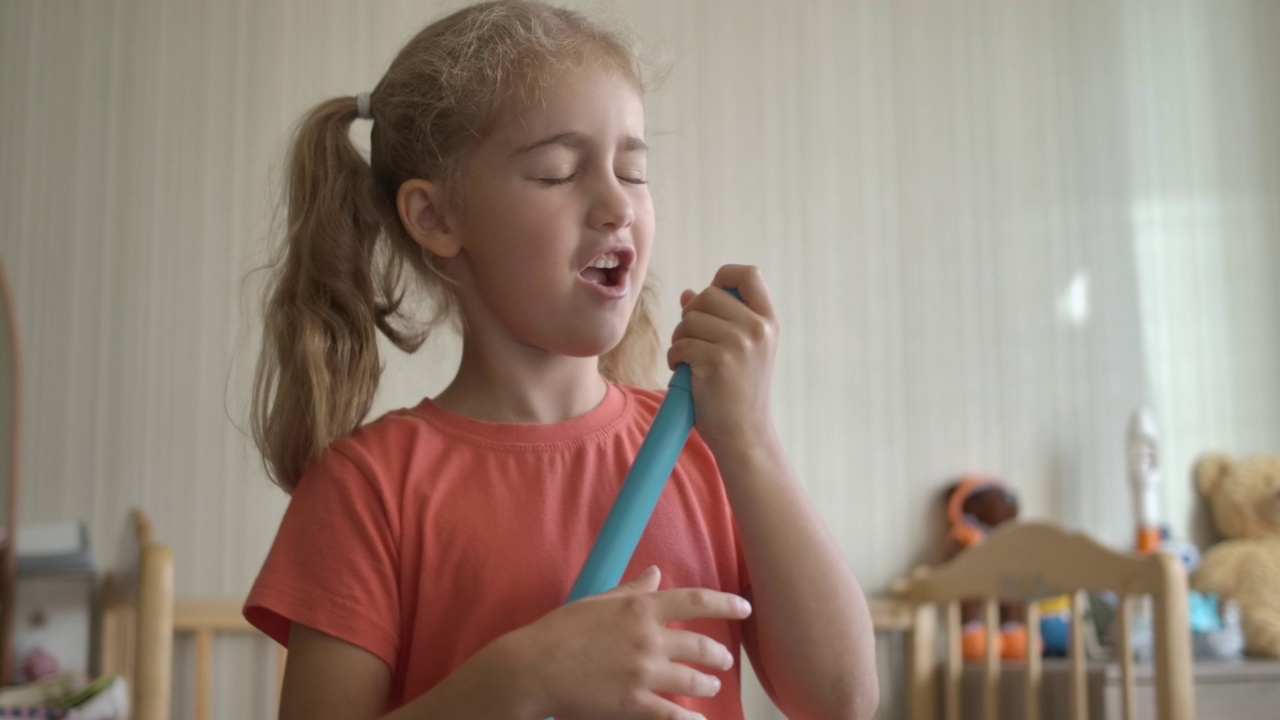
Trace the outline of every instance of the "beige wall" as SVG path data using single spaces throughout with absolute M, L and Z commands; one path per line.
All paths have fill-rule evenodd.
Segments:
M 1132 533 L 1122 454 L 1124 422 L 1136 404 L 1152 403 L 1167 433 L 1165 506 L 1178 532 L 1187 532 L 1196 507 L 1185 478 L 1191 458 L 1206 448 L 1280 451 L 1280 207 L 1280 94 L 1275 83 L 1280 4 L 1239 0 L 1116 3 L 1109 0 L 858 2 L 842 0 L 638 0 L 602 6 L 671 50 L 675 73 L 650 103 L 653 190 L 660 220 L 655 269 L 664 281 L 665 327 L 673 327 L 678 289 L 705 284 L 721 262 L 751 262 L 765 268 L 785 331 L 774 383 L 775 414 L 793 460 L 855 571 L 872 592 L 929 555 L 939 530 L 935 501 L 948 476 L 970 469 L 1001 473 L 1022 493 L 1025 515 L 1056 519 L 1122 545 Z M 371 88 L 402 41 L 444 7 L 438 2 L 88 2 L 0 1 L 0 253 L 14 288 L 26 364 L 21 515 L 26 522 L 84 518 L 101 557 L 108 561 L 129 506 L 144 506 L 175 550 L 181 593 L 243 594 L 271 539 L 286 498 L 267 483 L 242 429 L 257 338 L 249 270 L 263 259 L 271 177 L 291 121 L 317 100 Z M 444 339 L 413 361 L 391 356 L 380 409 L 439 389 L 453 370 L 453 343 Z M 241 690 L 219 697 L 220 717 L 252 715 L 259 697 Z M 219 673 L 262 660 L 246 644 L 224 652 Z M 751 718 L 771 717 L 753 690 Z

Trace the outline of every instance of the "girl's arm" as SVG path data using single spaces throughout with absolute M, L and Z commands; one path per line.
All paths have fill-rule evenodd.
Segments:
M 705 635 L 666 627 L 668 623 L 706 618 L 740 621 L 750 616 L 750 605 L 734 594 L 691 588 L 659 591 L 660 570 L 653 568 L 612 591 L 561 606 L 536 621 L 492 641 L 431 690 L 381 720 L 491 720 L 541 720 L 547 717 L 605 717 L 617 720 L 707 720 L 658 694 L 709 697 L 720 691 L 720 680 L 694 666 L 726 670 L 735 662 L 727 648 Z M 392 672 L 380 658 L 360 648 L 296 622 L 291 627 L 280 713 L 282 720 L 359 720 L 378 717 L 384 710 Z
M 478 720 L 506 720 L 535 716 L 523 704 L 510 677 L 502 669 L 504 663 L 483 650 L 429 692 L 391 714 L 383 715 L 391 675 L 390 670 L 382 660 L 367 651 L 296 622 L 290 629 L 289 646 L 279 714 L 280 720 L 340 718 L 347 720 L 380 717 L 384 720 L 427 720 L 433 718 L 474 718 Z
M 818 512 L 808 500 L 776 437 L 761 438 L 736 452 L 724 452 L 719 458 L 726 488 L 735 515 L 750 576 L 754 615 L 743 622 L 743 643 L 762 682 L 785 715 L 796 720 L 827 718 L 870 720 L 879 702 L 871 615 L 863 593 Z
M 683 312 L 667 358 L 671 368 L 681 361 L 690 364 L 698 431 L 717 459 L 739 530 L 756 612 L 743 625 L 743 642 L 767 691 L 788 717 L 806 720 L 813 718 L 869 720 L 878 703 L 873 631 L 867 602 L 847 564 L 789 464 L 772 424 L 769 402 L 772 364 L 780 327 L 761 273 L 754 267 L 728 265 L 721 268 L 710 287 L 701 293 L 685 291 L 681 299 Z M 721 288 L 736 288 L 740 301 Z

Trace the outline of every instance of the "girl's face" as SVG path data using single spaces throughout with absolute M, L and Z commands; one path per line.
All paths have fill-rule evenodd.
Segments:
M 560 355 L 583 357 L 603 355 L 621 340 L 645 279 L 654 230 L 653 208 L 647 184 L 644 115 L 641 97 L 630 83 L 604 66 L 567 72 L 544 89 L 541 103 L 503 124 L 469 159 L 463 190 L 465 202 L 458 229 L 464 255 L 462 300 L 471 332 L 496 332 L 522 345 Z

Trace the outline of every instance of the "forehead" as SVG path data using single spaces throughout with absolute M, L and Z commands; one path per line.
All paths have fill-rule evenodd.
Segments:
M 561 71 L 544 82 L 537 88 L 524 108 L 513 113 L 497 126 L 492 137 L 493 144 L 508 152 L 558 133 L 573 132 L 608 141 L 626 135 L 643 138 L 644 132 L 644 105 L 640 91 L 626 75 L 605 64 L 595 64 L 585 67 Z

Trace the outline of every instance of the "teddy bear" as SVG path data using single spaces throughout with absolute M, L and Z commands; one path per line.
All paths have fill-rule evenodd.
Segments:
M 945 491 L 947 518 L 950 526 L 943 558 L 949 560 L 967 548 L 983 541 L 988 533 L 996 527 L 1017 518 L 1019 506 L 1017 497 L 1009 487 L 995 477 L 968 474 Z M 1020 659 L 1025 657 L 1027 644 L 1025 628 L 1022 624 L 1022 609 L 1019 603 L 1003 602 L 1000 606 L 1000 634 L 997 639 L 1001 656 L 1007 659 Z M 962 653 L 966 660 L 979 660 L 985 656 L 986 637 L 979 604 L 974 602 L 961 603 L 962 629 Z
M 1224 539 L 1208 549 L 1192 579 L 1193 588 L 1235 601 L 1239 605 L 1248 653 L 1280 657 L 1280 456 L 1256 456 L 1245 459 L 1234 459 L 1228 455 L 1214 454 L 1200 459 L 1195 474 L 1197 487 L 1206 500 L 1215 526 Z

